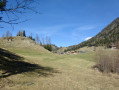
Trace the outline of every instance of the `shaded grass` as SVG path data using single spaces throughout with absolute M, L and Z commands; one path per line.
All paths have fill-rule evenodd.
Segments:
M 53 75 L 51 74 L 55 72 L 56 73 L 57 71 L 50 67 L 44 67 L 40 65 L 36 64 L 34 64 L 27 62 L 23 61 L 24 59 L 24 58 L 13 53 L 6 50 L 0 48 L 0 70 L 4 71 L 3 72 L 0 76 L 0 78 L 5 78 L 10 76 L 12 75 L 28 72 L 35 72 L 39 74 L 40 76 L 44 76 Z

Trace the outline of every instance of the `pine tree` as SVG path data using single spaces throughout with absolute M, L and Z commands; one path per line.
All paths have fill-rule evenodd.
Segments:
M 23 37 L 26 37 L 26 34 L 24 29 L 23 32 Z

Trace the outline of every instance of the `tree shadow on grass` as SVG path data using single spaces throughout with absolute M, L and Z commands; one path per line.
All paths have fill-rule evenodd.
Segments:
M 0 73 L 0 78 L 5 78 L 10 76 L 12 75 L 28 72 L 35 72 L 39 74 L 39 76 L 45 76 L 45 77 L 49 75 L 53 75 L 53 73 L 58 73 L 58 71 L 53 69 L 54 68 L 48 67 L 44 67 L 40 65 L 36 64 L 32 64 L 27 62 L 22 61 L 24 60 L 24 58 L 17 55 L 13 53 L 6 50 L 0 48 L 0 70 L 4 71 L 1 75 Z

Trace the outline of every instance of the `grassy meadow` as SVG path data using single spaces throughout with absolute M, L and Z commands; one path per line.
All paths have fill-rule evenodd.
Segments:
M 96 70 L 94 70 L 93 71 L 92 66 L 95 65 L 95 58 L 94 60 L 95 52 L 92 50 L 87 50 L 89 51 L 85 53 L 81 53 L 74 55 L 60 55 L 51 53 L 47 51 L 43 51 L 42 49 L 42 53 L 39 49 L 19 48 L 14 48 L 8 47 L 6 51 L 3 53 L 10 53 L 11 56 L 15 55 L 15 60 L 17 56 L 18 59 L 15 62 L 14 58 L 7 56 L 2 57 L 5 61 L 6 59 L 8 64 L 11 60 L 11 62 L 16 64 L 16 66 L 12 65 L 10 66 L 8 66 L 7 70 L 6 67 L 0 70 L 0 90 L 119 90 L 119 77 L 117 74 L 113 74 L 109 73 L 109 74 L 102 73 Z M 23 58 L 19 59 L 21 56 Z M 2 64 L 0 67 L 3 67 Z M 14 69 L 14 70 L 10 70 L 12 69 Z
M 27 62 L 32 64 L 36 64 L 39 66 L 33 70 L 29 71 L 25 71 L 25 73 L 23 69 L 23 72 L 12 74 L 4 78 L 1 78 L 0 85 L 1 90 L 119 90 L 119 85 L 118 80 L 119 82 L 119 76 L 115 74 L 105 74 L 100 72 L 96 70 L 93 70 L 92 67 L 95 63 L 94 57 L 95 53 L 96 52 L 91 51 L 85 52 L 87 53 L 82 53 L 74 55 L 60 55 L 49 53 L 46 52 L 42 53 L 38 50 L 22 49 L 14 49 L 8 48 L 8 50 L 15 53 L 20 56 L 24 58 L 24 60 L 22 61 Z M 2 75 L 4 71 L 1 70 L 0 75 Z M 26 68 L 25 66 L 24 69 Z

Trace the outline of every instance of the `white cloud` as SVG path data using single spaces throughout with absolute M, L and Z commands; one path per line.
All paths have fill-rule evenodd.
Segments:
M 88 37 L 84 39 L 86 40 L 86 41 L 92 38 L 93 37 Z

